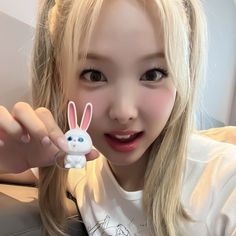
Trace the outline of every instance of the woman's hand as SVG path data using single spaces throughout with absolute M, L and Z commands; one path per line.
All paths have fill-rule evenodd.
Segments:
M 48 109 L 42 107 L 35 110 L 27 103 L 20 102 L 15 104 L 11 112 L 10 112 L 4 107 L 0 105 L 0 173 L 19 173 L 33 167 L 40 167 L 53 165 L 55 162 L 55 156 L 59 150 L 67 151 L 67 142 L 62 131 L 56 123 L 51 113 Z M 96 159 L 99 155 L 98 151 L 93 149 L 87 156 L 88 160 Z

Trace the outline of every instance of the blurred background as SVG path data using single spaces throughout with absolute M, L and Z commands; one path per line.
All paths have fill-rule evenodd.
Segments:
M 236 125 L 236 0 L 204 0 L 203 3 L 207 16 L 209 36 L 209 52 L 207 78 L 207 84 L 203 94 L 203 107 L 201 112 L 197 112 L 198 121 L 197 125 L 199 129 L 204 129 L 228 125 Z M 30 101 L 29 85 L 30 77 L 29 69 L 30 65 L 30 59 L 37 13 L 38 0 L 0 0 L 0 104 L 7 106 L 10 110 L 15 101 Z

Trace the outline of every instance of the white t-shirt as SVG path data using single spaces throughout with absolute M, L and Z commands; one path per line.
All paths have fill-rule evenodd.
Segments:
M 182 202 L 184 207 L 197 222 L 184 224 L 182 236 L 236 236 L 236 146 L 229 144 L 218 142 L 203 136 L 193 134 L 190 139 L 188 151 L 187 167 L 184 176 L 184 180 L 182 196 Z M 146 236 L 150 235 L 146 226 L 145 216 L 141 207 L 142 191 L 128 192 L 121 188 L 114 177 L 105 158 L 101 157 L 94 161 L 88 162 L 86 169 L 81 170 L 71 169 L 69 173 L 68 188 L 72 195 L 76 197 L 81 215 L 89 234 L 94 236 L 107 235 L 139 235 Z

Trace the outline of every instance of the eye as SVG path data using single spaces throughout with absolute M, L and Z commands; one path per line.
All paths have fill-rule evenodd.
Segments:
M 78 140 L 79 142 L 83 142 L 85 140 L 81 137 L 79 137 Z
M 168 77 L 168 71 L 164 69 L 157 68 L 153 68 L 155 69 L 152 69 L 148 71 L 142 76 L 142 80 L 154 82 L 156 82 L 160 81 L 166 77 Z
M 99 71 L 95 69 L 90 68 L 90 69 L 83 70 L 81 74 L 80 73 L 80 78 L 87 80 L 89 82 L 102 82 L 106 81 L 106 80 L 102 73 Z
M 68 141 L 72 141 L 72 137 L 70 135 L 67 139 Z

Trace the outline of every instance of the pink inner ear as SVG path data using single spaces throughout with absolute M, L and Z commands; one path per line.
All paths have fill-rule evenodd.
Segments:
M 91 105 L 87 105 L 86 108 L 85 113 L 83 115 L 81 123 L 81 129 L 86 131 L 88 128 L 90 124 L 91 120 L 92 113 L 92 109 Z
M 68 113 L 69 117 L 68 116 L 69 120 L 69 124 L 71 130 L 72 129 L 76 128 L 77 121 L 76 120 L 76 115 L 75 113 L 76 111 L 73 103 L 70 103 L 69 106 L 69 115 Z

